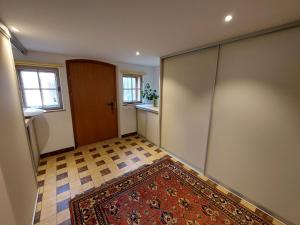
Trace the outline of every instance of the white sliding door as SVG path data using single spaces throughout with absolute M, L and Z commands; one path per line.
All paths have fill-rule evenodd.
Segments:
M 182 159 L 198 169 L 203 170 L 205 163 L 209 122 L 211 102 L 214 83 L 215 78 L 218 53 L 218 47 L 198 51 L 165 59 L 162 62 L 163 71 L 162 82 L 162 103 L 161 126 L 161 147 Z
M 236 42 L 222 46 L 220 52 L 219 66 L 215 92 L 206 172 L 210 176 L 218 180 L 252 200 L 295 224 L 300 224 L 299 214 L 300 210 L 300 83 L 300 28 L 298 27 Z

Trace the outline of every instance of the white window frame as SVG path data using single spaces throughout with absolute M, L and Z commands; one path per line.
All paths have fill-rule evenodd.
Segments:
M 48 111 L 64 110 L 63 109 L 63 105 L 61 88 L 60 83 L 59 74 L 59 70 L 56 68 L 50 68 L 31 66 L 17 66 L 16 69 L 18 77 L 19 85 L 19 87 L 22 99 L 23 107 L 28 108 L 26 101 L 25 96 L 25 90 L 39 90 L 41 95 L 42 107 L 38 107 L 38 109 L 42 109 Z M 21 71 L 34 71 L 38 73 L 41 72 L 53 72 L 55 75 L 56 83 L 56 87 L 58 88 L 43 88 L 41 87 L 41 83 L 39 75 L 38 76 L 39 88 L 24 88 L 21 76 Z M 43 93 L 41 92 L 44 90 L 56 90 L 58 94 L 59 106 L 55 107 L 48 107 L 44 105 Z
M 122 77 L 122 101 L 124 105 L 133 104 L 137 104 L 142 103 L 142 87 L 143 77 L 141 75 L 129 74 L 123 74 Z M 140 100 L 132 101 L 124 101 L 124 90 L 131 90 L 136 92 L 136 96 L 140 96 Z M 131 78 L 135 78 L 136 80 L 136 87 L 134 88 L 124 88 L 123 79 L 124 77 Z M 140 87 L 138 87 L 138 78 L 140 81 Z

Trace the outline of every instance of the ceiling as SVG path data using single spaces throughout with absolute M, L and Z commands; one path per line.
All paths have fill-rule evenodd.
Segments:
M 49 1 L 43 0 L 0 0 L 0 19 L 9 27 L 14 26 L 21 31 L 15 34 L 25 47 L 30 50 L 63 54 L 80 58 L 99 58 L 107 60 L 137 64 L 155 66 L 159 64 L 159 57 L 164 55 L 243 34 L 282 24 L 300 19 L 300 0 L 85 0 L 53 0 Z M 229 23 L 224 23 L 224 17 L 228 14 L 233 14 L 233 20 Z M 135 55 L 135 51 L 141 51 L 140 57 Z

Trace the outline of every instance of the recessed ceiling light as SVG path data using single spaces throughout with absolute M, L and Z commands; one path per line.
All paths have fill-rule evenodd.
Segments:
M 14 32 L 20 32 L 18 31 L 20 30 L 15 27 L 11 27 L 11 30 Z
M 140 54 L 139 50 L 138 52 L 137 50 L 136 55 L 139 56 Z
M 233 18 L 232 15 L 227 15 L 224 20 L 226 21 L 224 22 L 230 22 L 232 19 Z

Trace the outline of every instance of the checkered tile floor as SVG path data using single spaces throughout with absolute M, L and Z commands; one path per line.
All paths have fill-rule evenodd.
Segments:
M 40 160 L 37 177 L 38 183 L 38 197 L 34 224 L 39 225 L 71 225 L 68 205 L 69 200 L 78 194 L 82 193 L 100 185 L 105 182 L 121 175 L 127 172 L 134 170 L 142 165 L 151 163 L 155 160 L 167 154 L 160 150 L 155 146 L 142 138 L 138 136 L 131 136 L 131 137 L 120 139 L 115 139 L 78 148 L 74 151 L 69 152 L 58 155 L 45 158 Z
M 78 148 L 76 150 L 58 155 L 45 158 L 40 160 L 37 177 L 38 185 L 38 196 L 34 224 L 37 225 L 71 225 L 69 209 L 69 200 L 78 194 L 88 191 L 93 188 L 98 187 L 103 183 L 130 171 L 134 170 L 143 165 L 152 163 L 153 161 L 162 157 L 166 154 L 148 141 L 138 136 L 132 136 L 121 139 L 114 139 Z M 262 213 L 266 216 L 270 217 L 258 209 L 253 205 L 229 192 L 228 190 L 212 181 L 200 174 L 196 173 L 201 179 L 228 195 L 235 198 L 239 202 L 251 210 L 257 213 Z M 281 225 L 281 222 L 272 218 L 268 218 L 276 225 Z M 188 169 L 191 168 L 181 164 Z M 178 160 L 173 158 L 174 162 Z

